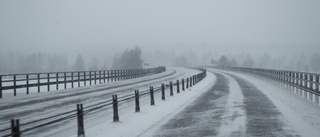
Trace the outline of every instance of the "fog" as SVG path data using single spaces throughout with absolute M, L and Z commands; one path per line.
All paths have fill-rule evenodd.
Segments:
M 82 0 L 0 0 L 0 53 L 4 55 L 10 53 L 18 55 L 29 55 L 40 52 L 48 54 L 65 56 L 70 63 L 74 62 L 77 55 L 82 54 L 87 63 L 97 57 L 101 62 L 105 61 L 110 66 L 115 55 L 135 46 L 141 47 L 143 60 L 155 65 L 172 65 L 172 62 L 158 60 L 153 53 L 163 53 L 174 56 L 186 56 L 190 62 L 193 57 L 187 57 L 194 53 L 197 57 L 199 63 L 190 63 L 196 65 L 207 64 L 212 59 L 218 60 L 221 55 L 226 55 L 230 58 L 248 54 L 257 60 L 266 53 L 276 59 L 285 56 L 290 59 L 294 56 L 305 56 L 309 58 L 320 51 L 320 0 L 314 0 L 211 0 L 96 0 L 92 1 Z M 208 55 L 208 59 L 204 59 L 204 55 Z

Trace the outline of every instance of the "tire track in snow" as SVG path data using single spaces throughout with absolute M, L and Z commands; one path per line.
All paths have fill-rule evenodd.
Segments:
M 228 74 L 232 77 L 239 83 L 240 87 L 243 92 L 244 100 L 246 115 L 247 115 L 246 132 L 247 136 L 259 136 L 276 137 L 299 136 L 282 121 L 282 116 L 278 109 L 276 107 L 267 96 L 263 94 L 260 90 L 255 87 L 255 85 L 240 77 L 230 74 Z
M 222 122 L 221 127 L 220 127 L 218 136 L 221 137 L 245 137 L 246 135 L 246 116 L 244 108 L 244 97 L 241 89 L 237 82 L 231 77 L 227 76 L 230 82 L 229 87 L 230 87 L 229 92 L 230 93 L 228 99 L 227 103 L 225 108 L 226 110 L 223 116 L 221 116 Z
M 198 98 L 189 106 L 185 108 L 182 112 L 179 113 L 167 123 L 162 126 L 159 130 L 154 133 L 154 137 L 170 137 L 174 136 L 177 137 L 197 137 L 214 136 L 218 135 L 218 131 L 221 124 L 221 117 L 225 112 L 225 106 L 227 102 L 227 98 L 229 93 L 229 82 L 227 78 L 223 74 L 216 73 L 217 80 L 215 85 L 207 92 L 204 93 Z

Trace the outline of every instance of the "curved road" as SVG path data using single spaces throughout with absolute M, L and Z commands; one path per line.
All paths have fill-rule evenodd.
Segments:
M 117 94 L 118 96 L 131 95 L 135 89 L 147 89 L 151 86 L 158 86 L 162 83 L 167 83 L 170 81 L 181 80 L 179 79 L 189 77 L 192 75 L 199 73 L 200 71 L 196 70 L 177 68 L 169 69 L 163 74 L 159 74 L 151 76 L 140 78 L 116 82 L 84 87 L 76 88 L 68 90 L 44 93 L 39 94 L 41 95 L 30 96 L 26 96 L 15 99 L 10 99 L 6 100 L 4 99 L 0 100 L 1 105 L 0 108 L 0 130 L 10 126 L 9 121 L 13 118 L 22 120 L 19 123 L 24 123 L 28 121 L 31 121 L 57 114 L 76 109 L 75 104 L 82 103 L 85 105 L 93 104 L 104 101 L 110 100 L 113 94 Z M 57 125 L 39 129 L 23 135 L 26 136 L 57 136 L 59 135 L 66 136 L 70 133 L 74 134 L 75 124 L 74 119 L 70 120 Z M 112 116 L 112 111 L 110 107 L 102 109 L 107 111 L 107 112 L 92 114 L 84 120 L 102 120 L 95 117 L 101 117 L 101 115 L 108 116 L 111 120 Z M 126 108 L 134 106 L 134 103 L 130 102 L 126 102 L 127 106 L 119 106 L 120 111 L 123 111 L 122 108 Z M 73 127 L 69 130 L 68 127 Z M 91 124 L 86 123 L 87 126 Z M 143 101 L 144 98 L 140 99 Z
M 154 133 L 153 137 L 196 137 L 223 136 L 240 137 L 255 136 L 278 137 L 299 136 L 286 122 L 281 114 L 269 98 L 265 95 L 252 83 L 236 75 L 210 70 L 216 75 L 217 79 L 215 84 L 209 91 L 204 93 L 198 98 L 193 103 L 162 126 Z

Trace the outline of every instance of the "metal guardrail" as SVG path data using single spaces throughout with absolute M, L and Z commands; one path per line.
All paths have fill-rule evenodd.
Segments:
M 31 87 L 36 87 L 39 94 L 41 91 L 41 87 L 47 87 L 45 91 L 51 91 L 50 86 L 52 85 L 56 85 L 54 90 L 59 90 L 59 84 L 63 84 L 65 89 L 67 89 L 67 84 L 69 84 L 70 88 L 79 87 L 81 86 L 81 81 L 83 84 L 83 86 L 100 84 L 108 82 L 118 81 L 135 78 L 163 72 L 166 70 L 166 67 L 159 66 L 161 67 L 142 69 L 138 69 L 116 70 L 108 70 L 88 71 L 66 72 L 37 73 L 13 74 L 0 75 L 0 98 L 2 98 L 3 90 L 13 90 L 13 95 L 16 96 L 17 94 L 17 89 L 25 88 L 26 94 L 29 94 Z
M 160 86 L 156 87 L 151 86 L 150 89 L 142 91 L 135 90 L 134 94 L 119 97 L 113 94 L 112 99 L 84 107 L 83 104 L 78 104 L 75 110 L 66 111 L 59 114 L 47 117 L 32 121 L 28 121 L 21 123 L 19 119 L 11 119 L 11 127 L 0 129 L 0 133 L 2 137 L 18 137 L 22 136 L 22 135 L 40 128 L 43 128 L 72 119 L 77 119 L 77 125 L 78 133 L 77 131 L 78 136 L 85 136 L 84 120 L 84 116 L 88 115 L 107 107 L 113 107 L 113 121 L 118 122 L 120 118 L 119 117 L 118 104 L 130 100 L 134 100 L 135 104 L 135 111 L 138 112 L 140 111 L 140 102 L 139 98 L 143 96 L 150 95 L 150 104 L 151 106 L 155 105 L 155 101 L 154 96 L 155 93 L 161 93 L 161 100 L 165 100 L 165 93 L 166 89 L 170 89 L 170 96 L 173 96 L 174 92 L 173 91 L 173 86 L 176 86 L 176 92 L 180 94 L 180 90 L 184 91 L 186 89 L 191 87 L 199 82 L 206 77 L 207 74 L 205 69 L 199 68 L 197 69 L 203 72 L 187 78 L 184 78 L 180 80 L 176 80 L 176 82 L 170 82 L 167 84 L 161 84 Z M 4 125 L 3 123 L 0 125 Z
M 248 73 L 253 74 L 267 78 L 278 81 L 285 84 L 298 88 L 304 91 L 306 91 L 303 96 L 308 97 L 307 93 L 308 95 L 309 93 L 309 100 L 318 103 L 316 104 L 320 104 L 320 99 L 319 101 L 320 93 L 319 87 L 320 85 L 320 74 L 315 73 L 299 72 L 295 71 L 279 70 L 267 69 L 253 68 L 233 67 L 212 67 L 215 68 L 225 70 L 230 70 L 244 72 Z

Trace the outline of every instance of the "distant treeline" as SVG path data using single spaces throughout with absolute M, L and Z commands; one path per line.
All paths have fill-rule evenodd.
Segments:
M 102 69 L 109 69 L 109 66 L 108 61 L 104 60 L 101 64 L 98 58 L 93 58 L 87 62 L 84 59 L 81 54 L 77 55 L 76 59 L 73 61 L 69 61 L 68 56 L 64 54 L 52 54 L 44 53 L 38 52 L 40 53 L 24 54 L 24 55 L 12 53 L 0 53 L 0 74 L 21 73 L 27 73 L 50 72 L 73 71 L 97 70 Z
M 279 58 L 273 58 L 267 53 L 266 53 L 257 59 L 254 59 L 249 55 L 236 56 L 236 58 L 229 58 L 225 55 L 222 55 L 218 61 L 212 60 L 211 63 L 218 66 L 226 66 L 239 67 L 260 68 L 274 69 L 289 70 L 295 71 L 314 72 L 319 73 L 320 71 L 320 53 L 315 53 L 311 55 L 313 56 L 307 57 L 302 54 L 298 56 L 299 55 L 295 55 L 290 58 L 285 57 L 287 56 L 282 56 Z

